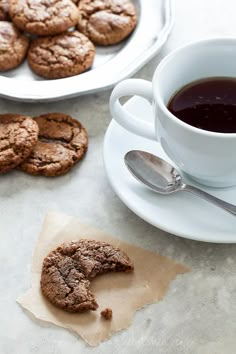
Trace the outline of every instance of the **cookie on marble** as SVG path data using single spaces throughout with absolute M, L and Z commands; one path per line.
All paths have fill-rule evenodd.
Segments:
M 5 21 L 9 20 L 9 14 L 10 0 L 0 0 L 0 21 Z
M 26 55 L 29 45 L 29 40 L 27 37 L 20 33 L 18 29 L 10 22 L 4 21 L 0 21 L 0 71 L 6 71 L 12 69 L 16 67 L 22 63 Z
M 81 33 L 77 31 L 69 32 L 60 35 L 47 37 L 38 38 L 32 41 L 28 54 L 28 62 L 32 70 L 37 74 L 45 78 L 52 79 L 62 78 L 77 75 L 87 70 L 92 66 L 95 54 L 95 48 L 91 41 Z
M 122 271 L 127 272 L 133 271 L 134 267 L 128 256 L 121 250 L 105 242 L 94 240 L 89 240 L 84 239 L 77 241 L 67 242 L 50 252 L 43 262 L 41 277 L 41 290 L 45 297 L 54 305 L 69 312 L 82 312 L 90 310 L 95 311 L 98 307 L 94 294 L 89 290 L 91 280 L 100 274 L 113 271 L 118 272 Z
M 20 165 L 20 169 L 32 175 L 57 176 L 67 173 L 77 162 L 83 158 L 87 150 L 88 144 L 88 137 L 85 129 L 80 122 L 67 115 L 60 113 L 50 113 L 39 116 L 34 119 L 39 128 L 39 134 L 38 141 L 29 157 Z
M 38 135 L 38 126 L 36 122 L 30 117 L 17 114 L 1 114 L 0 117 L 0 173 L 4 173 L 14 168 L 27 158 L 31 153 L 37 141 Z
M 42 36 L 46 36 L 58 34 L 63 32 L 72 27 L 76 25 L 78 20 L 78 10 L 75 4 L 70 0 L 43 0 L 39 1 L 33 0 L 11 0 L 10 11 L 10 15 L 12 20 L 16 25 L 20 29 L 31 34 Z
M 135 28 L 137 22 L 136 9 L 130 0 L 80 0 L 78 8 L 79 10 L 79 14 L 78 29 L 88 37 L 89 37 L 92 42 L 99 45 L 110 45 L 119 43 L 129 35 Z

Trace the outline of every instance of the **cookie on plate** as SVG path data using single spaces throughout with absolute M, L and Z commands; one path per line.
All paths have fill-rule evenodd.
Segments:
M 32 118 L 25 116 L 17 114 L 1 114 L 0 117 L 0 173 L 4 173 L 12 169 L 18 165 L 29 156 L 37 141 L 38 135 L 38 125 Z
M 29 157 L 20 165 L 20 169 L 32 175 L 57 176 L 62 175 L 69 171 L 77 162 L 83 158 L 87 150 L 88 144 L 88 137 L 85 129 L 80 122 L 67 115 L 60 113 L 49 113 L 36 117 L 35 120 L 39 127 L 39 134 L 38 141 Z
M 78 10 L 75 4 L 70 0 L 43 0 L 39 1 L 31 0 L 11 0 L 10 11 L 10 15 L 12 20 L 16 25 L 20 29 L 31 34 L 42 36 L 54 35 L 65 31 L 71 27 L 76 26 L 78 19 Z
M 95 56 L 95 48 L 91 41 L 85 36 L 77 31 L 69 32 L 60 35 L 40 38 L 38 38 L 32 41 L 28 54 L 28 61 L 31 68 L 36 74 L 49 79 L 54 79 L 67 77 L 77 75 L 85 71 L 91 67 Z
M 134 5 L 128 0 L 80 0 L 78 8 L 79 10 L 79 14 L 78 29 L 88 37 L 89 37 L 92 42 L 99 45 L 110 45 L 118 43 L 127 37 L 135 28 L 137 21 L 136 11 Z
M 93 294 L 90 290 L 90 281 L 98 275 L 111 271 L 118 272 L 122 271 L 127 272 L 133 271 L 134 267 L 128 256 L 121 250 L 105 242 L 94 240 L 84 240 L 67 242 L 50 252 L 48 256 L 44 259 L 41 276 L 41 286 L 42 292 L 52 304 L 69 312 L 80 312 L 97 309 L 98 305 Z
M 4 21 L 9 20 L 9 14 L 10 0 L 0 0 L 0 21 Z
M 6 71 L 14 68 L 21 64 L 25 57 L 29 46 L 29 39 L 18 31 L 18 30 L 12 23 L 5 21 L 0 21 L 0 71 Z

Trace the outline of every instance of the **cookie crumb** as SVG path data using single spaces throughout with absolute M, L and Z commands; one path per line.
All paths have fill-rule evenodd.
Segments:
M 105 319 L 106 320 L 111 320 L 112 318 L 112 313 L 113 315 L 112 310 L 113 309 L 107 308 L 104 309 L 104 310 L 100 312 L 101 317 Z

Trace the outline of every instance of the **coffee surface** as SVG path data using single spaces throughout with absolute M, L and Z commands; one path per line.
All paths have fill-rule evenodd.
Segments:
M 199 80 L 191 83 L 185 86 L 176 93 L 170 100 L 167 107 L 168 107 L 169 111 L 182 121 L 192 126 L 208 131 L 224 133 L 236 133 L 236 78 L 227 78 L 221 77 L 219 78 L 211 78 Z

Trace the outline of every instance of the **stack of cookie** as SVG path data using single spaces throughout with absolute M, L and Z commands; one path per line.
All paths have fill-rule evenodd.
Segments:
M 55 79 L 77 75 L 87 70 L 92 66 L 95 54 L 95 49 L 94 44 L 103 46 L 115 44 L 123 40 L 132 32 L 136 25 L 136 13 L 134 5 L 128 0 L 43 0 L 39 1 L 33 0 L 0 0 L 0 71 L 5 71 L 15 68 L 22 63 L 27 54 L 29 66 L 36 74 L 48 79 Z
M 83 158 L 87 150 L 88 144 L 88 138 L 86 130 L 78 121 L 67 115 L 60 113 L 49 113 L 37 117 L 33 119 L 30 117 L 17 114 L 10 114 L 0 115 L 0 173 L 4 173 L 16 167 L 32 175 L 57 176 L 64 174 L 70 170 L 77 162 Z

